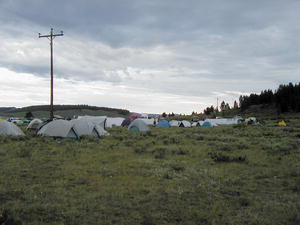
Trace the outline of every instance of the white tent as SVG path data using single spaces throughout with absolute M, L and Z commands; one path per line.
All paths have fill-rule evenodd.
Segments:
M 122 125 L 122 123 L 124 120 L 124 118 L 120 117 L 114 117 L 116 118 L 108 117 L 106 121 L 105 126 L 107 128 L 111 128 L 115 126 L 119 126 L 118 127 Z
M 169 123 L 170 126 L 173 127 L 178 127 L 179 125 L 179 121 L 175 120 L 171 120 Z
M 254 117 L 248 117 L 250 118 L 246 118 L 245 121 L 246 124 L 257 124 L 257 119 Z
M 193 122 L 192 125 L 192 127 L 198 127 L 203 126 L 201 125 L 205 122 L 203 121 L 196 121 L 198 122 Z
M 179 127 L 191 127 L 191 123 L 189 122 L 190 121 L 184 120 L 179 123 Z
M 155 125 L 154 124 L 154 118 L 149 119 L 145 118 L 139 118 L 139 120 L 143 121 L 146 125 L 151 126 Z
M 105 127 L 105 123 L 107 118 L 106 116 L 78 116 L 78 119 L 86 119 L 102 127 L 103 128 Z
M 213 124 L 220 125 L 225 125 L 238 124 L 240 122 L 240 118 L 236 117 L 234 118 L 225 118 L 209 119 L 204 120 L 207 121 Z
M 0 122 L 0 135 L 4 135 L 17 136 L 23 136 L 25 135 L 22 130 L 13 123 L 7 121 L 4 121 Z
M 79 138 L 79 134 L 77 132 L 74 128 L 73 124 L 69 121 L 63 120 L 55 120 L 50 122 L 45 125 L 39 130 L 37 134 L 43 136 L 57 137 L 70 138 L 77 139 Z
M 38 119 L 34 119 L 28 124 L 27 129 L 37 130 L 39 126 L 42 122 L 42 120 Z
M 83 136 L 95 136 L 99 137 L 101 136 L 105 136 L 109 135 L 109 133 L 103 129 L 103 128 L 96 124 L 86 119 L 75 119 L 70 121 L 70 123 L 74 125 L 73 126 L 74 129 L 80 137 Z
M 144 121 L 140 119 L 136 119 L 132 121 L 128 128 L 128 130 L 137 132 L 141 131 L 145 131 L 150 130 L 150 129 Z

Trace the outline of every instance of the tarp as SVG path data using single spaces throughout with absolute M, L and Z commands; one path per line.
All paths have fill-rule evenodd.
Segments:
M 160 120 L 156 126 L 158 128 L 169 128 L 170 126 L 168 121 L 166 120 Z
M 48 123 L 42 127 L 41 128 L 38 132 L 37 134 L 43 136 L 58 137 L 67 138 L 78 139 L 79 137 L 79 135 L 74 128 L 73 124 L 69 121 L 63 120 L 55 120 Z
M 147 131 L 151 129 L 146 125 L 146 123 L 140 119 L 136 119 L 132 121 L 128 128 L 128 130 L 137 132 L 142 131 Z
M 0 135 L 18 136 L 23 136 L 25 135 L 21 129 L 13 123 L 11 122 L 6 121 L 2 121 L 1 123 L 0 121 Z
M 106 120 L 105 127 L 107 128 L 111 128 L 115 126 L 117 126 L 117 127 L 122 125 L 122 123 L 124 120 L 124 118 L 120 117 L 108 117 Z
M 37 119 L 34 119 L 28 124 L 27 129 L 37 130 L 39 126 L 42 122 L 42 120 L 35 118 Z

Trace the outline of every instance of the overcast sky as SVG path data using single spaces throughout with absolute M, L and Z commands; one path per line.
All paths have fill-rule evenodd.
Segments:
M 191 113 L 193 111 L 202 111 L 205 107 L 216 104 L 218 98 L 232 104 L 242 94 L 254 93 L 266 89 L 276 89 L 279 84 L 291 82 L 299 82 L 300 68 L 300 0 L 208 0 L 49 0 L 0 0 L 0 106 L 23 106 L 43 104 L 49 104 L 49 41 L 45 38 L 38 39 L 38 33 L 48 34 L 52 26 L 56 32 L 64 31 L 65 36 L 55 38 L 54 43 L 55 104 L 85 104 L 110 107 L 125 108 L 131 111 L 160 113 L 165 112 Z

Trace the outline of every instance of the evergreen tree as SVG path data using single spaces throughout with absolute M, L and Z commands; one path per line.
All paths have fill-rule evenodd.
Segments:
M 238 109 L 238 104 L 236 100 L 234 102 L 234 108 L 233 106 L 234 109 Z
M 34 114 L 33 116 L 32 112 L 27 112 L 25 115 L 26 120 L 27 119 L 31 119 L 34 118 Z

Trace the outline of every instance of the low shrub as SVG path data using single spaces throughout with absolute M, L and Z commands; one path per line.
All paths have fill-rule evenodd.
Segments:
M 181 148 L 175 148 L 171 150 L 172 155 L 173 154 L 180 155 L 185 155 L 189 154 L 189 151 Z
M 155 148 L 152 153 L 154 154 L 154 158 L 158 159 L 162 159 L 166 157 L 167 149 L 163 147 L 157 147 L 159 148 Z
M 242 162 L 246 161 L 246 156 L 244 156 L 238 155 L 238 156 L 226 154 L 221 152 L 209 152 L 208 154 L 211 158 L 212 159 L 216 162 Z

